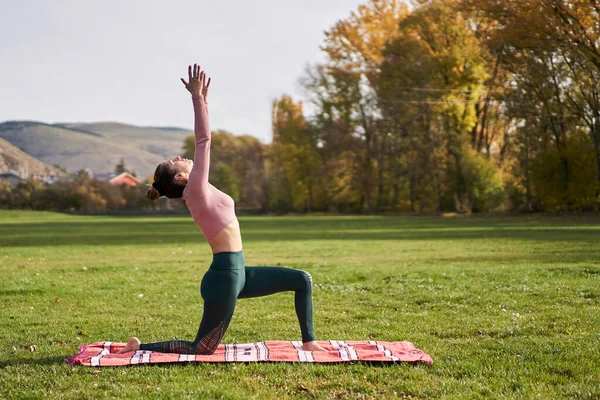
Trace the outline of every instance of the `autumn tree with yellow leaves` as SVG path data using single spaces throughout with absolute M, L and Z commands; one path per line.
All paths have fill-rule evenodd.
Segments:
M 600 203 L 600 6 L 593 0 L 413 0 L 410 4 L 396 0 L 368 0 L 325 32 L 323 44 L 324 62 L 309 66 L 301 78 L 311 113 L 305 114 L 302 102 L 285 95 L 273 101 L 273 143 L 266 145 L 222 132 L 213 135 L 213 181 L 237 194 L 241 205 L 279 212 L 298 211 L 372 212 L 392 211 L 465 213 L 498 210 L 549 211 L 599 210 Z

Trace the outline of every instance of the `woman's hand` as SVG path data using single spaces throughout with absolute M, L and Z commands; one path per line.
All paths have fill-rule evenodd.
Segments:
M 181 80 L 186 88 L 192 95 L 194 97 L 198 97 L 202 95 L 206 102 L 208 94 L 208 90 L 211 82 L 211 77 L 206 82 L 206 76 L 205 72 L 201 70 L 200 65 L 194 64 L 192 68 L 191 64 L 188 68 L 188 74 L 189 82 L 186 82 L 182 77 Z

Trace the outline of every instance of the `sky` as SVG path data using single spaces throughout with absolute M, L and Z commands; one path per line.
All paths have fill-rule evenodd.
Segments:
M 0 122 L 8 120 L 34 120 L 48 123 L 113 121 L 142 126 L 174 126 L 193 129 L 193 112 L 190 97 L 180 81 L 180 77 L 186 77 L 188 64 L 199 63 L 212 79 L 209 101 L 211 128 L 228 130 L 236 134 L 251 134 L 266 143 L 271 141 L 271 102 L 283 94 L 290 94 L 300 101 L 304 94 L 298 82 L 307 65 L 324 60 L 320 47 L 324 42 L 324 32 L 367 0 L 169 0 L 5 0 L 0 2 Z

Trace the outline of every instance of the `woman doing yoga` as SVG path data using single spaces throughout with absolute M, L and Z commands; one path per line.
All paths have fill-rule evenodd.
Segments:
M 179 157 L 160 163 L 156 169 L 152 186 L 147 193 L 148 199 L 155 200 L 161 196 L 184 199 L 194 220 L 203 233 L 212 249 L 213 260 L 201 283 L 200 291 L 204 301 L 204 309 L 198 332 L 194 341 L 175 340 L 150 343 L 142 343 L 134 336 L 119 353 L 142 350 L 170 353 L 209 355 L 213 353 L 224 336 L 232 317 L 237 299 L 264 296 L 285 291 L 295 291 L 295 307 L 300 326 L 304 351 L 326 350 L 317 344 L 313 326 L 312 295 L 312 281 L 310 275 L 303 271 L 281 267 L 245 267 L 240 228 L 235 212 L 233 199 L 208 183 L 211 135 L 208 121 L 207 98 L 210 81 L 198 65 L 188 67 L 188 82 L 181 79 L 187 90 L 191 93 L 195 119 L 195 155 L 193 161 Z

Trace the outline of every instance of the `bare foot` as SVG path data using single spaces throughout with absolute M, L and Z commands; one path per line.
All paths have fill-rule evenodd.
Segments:
M 303 350 L 308 351 L 327 351 L 326 349 L 320 346 L 317 342 L 318 341 L 310 341 L 312 342 L 307 342 L 303 343 Z
M 141 342 L 140 341 L 137 337 L 132 337 L 128 342 L 125 347 L 118 352 L 118 354 L 121 354 L 133 351 L 135 351 L 139 350 Z

